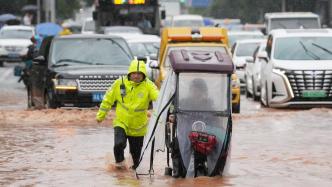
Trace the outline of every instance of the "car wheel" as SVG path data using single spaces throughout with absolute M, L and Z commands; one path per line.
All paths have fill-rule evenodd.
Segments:
M 253 93 L 253 97 L 254 101 L 259 101 L 260 97 L 257 95 L 255 87 L 256 87 L 253 76 L 252 78 L 252 85 L 253 89 L 252 87 Z
M 28 108 L 32 108 L 34 105 L 32 99 L 31 88 L 29 87 L 27 87 L 27 106 Z
M 265 88 L 261 87 L 261 91 L 260 100 L 261 107 L 266 107 L 266 106 L 263 101 L 264 100 L 264 96 L 266 96 L 266 88 L 264 87 Z M 262 82 L 261 85 L 263 86 Z
M 249 92 L 248 85 L 247 77 L 246 79 L 245 83 L 246 81 L 245 90 L 245 94 L 246 98 L 250 98 L 252 96 Z
M 266 107 L 269 107 L 269 103 L 268 92 L 268 86 L 266 81 L 265 90 L 265 94 L 266 100 L 265 98 L 266 102 Z
M 58 108 L 58 105 L 54 99 L 51 94 L 53 93 L 50 92 L 46 92 L 45 95 L 45 107 L 49 109 L 53 109 Z
M 0 61 L 0 67 L 3 67 L 4 66 L 4 62 L 2 61 Z
M 237 104 L 233 104 L 232 107 L 232 113 L 240 113 L 240 102 Z

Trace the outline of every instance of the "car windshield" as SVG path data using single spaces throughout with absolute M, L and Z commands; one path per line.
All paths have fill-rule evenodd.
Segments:
M 237 35 L 237 34 L 235 35 L 229 35 L 229 40 L 230 46 L 233 46 L 236 41 L 238 41 L 246 39 L 263 39 L 264 37 L 263 33 L 262 35 L 256 34 L 243 34 Z
M 30 39 L 33 35 L 33 31 L 31 30 L 22 29 L 20 30 L 8 29 L 4 29 L 2 30 L 1 30 L 0 34 L 0 38 L 4 38 L 17 39 Z
M 332 60 L 332 37 L 286 37 L 284 38 L 277 38 L 275 43 L 274 58 L 280 60 Z
M 228 102 L 227 75 L 225 74 L 198 73 L 197 73 L 180 73 L 179 78 L 179 110 L 202 111 L 227 111 L 228 105 L 227 107 Z
M 204 24 L 203 20 L 174 20 L 173 22 L 173 26 L 178 27 L 199 27 L 204 26 Z
M 211 52 L 220 51 L 222 53 L 227 53 L 225 47 L 219 46 L 186 46 L 188 47 L 180 46 L 172 46 L 168 48 L 167 53 L 166 60 L 164 64 L 164 68 L 165 67 L 169 68 L 170 66 L 170 62 L 169 55 L 171 51 L 175 50 L 182 49 L 190 51 L 193 51 L 198 50 L 203 52 L 204 51 Z
M 136 43 L 129 43 L 129 46 L 134 56 L 148 56 L 153 54 L 157 54 L 158 52 L 159 47 L 159 43 L 154 42 L 156 43 L 151 42 L 147 43 L 138 43 L 134 42 Z
M 273 18 L 275 19 L 271 19 L 271 23 L 270 30 L 277 29 L 289 29 L 308 28 L 319 28 L 319 25 L 318 18 Z
M 121 65 L 128 66 L 132 57 L 127 46 L 125 40 L 118 38 L 72 38 L 70 39 L 58 39 L 53 42 L 51 52 L 52 50 L 51 58 L 52 64 L 60 65 L 61 63 L 78 64 L 116 65 Z
M 256 43 L 239 43 L 236 51 L 236 56 L 240 57 L 245 56 L 252 56 L 255 50 L 259 45 L 260 43 L 258 42 Z

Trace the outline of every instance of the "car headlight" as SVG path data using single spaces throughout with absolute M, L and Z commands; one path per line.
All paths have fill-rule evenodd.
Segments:
M 236 88 L 240 87 L 240 81 L 236 75 L 237 74 L 233 74 L 232 77 L 232 88 Z
M 55 85 L 55 89 L 70 90 L 76 90 L 77 88 L 77 83 L 75 79 L 53 79 L 54 85 Z

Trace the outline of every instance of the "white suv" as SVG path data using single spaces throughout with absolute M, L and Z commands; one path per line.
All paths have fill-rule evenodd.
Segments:
M 33 27 L 25 26 L 5 26 L 1 28 L 0 33 L 0 66 L 2 66 L 4 61 L 12 62 L 13 61 L 17 62 L 18 61 L 22 61 L 23 57 L 27 54 L 28 48 L 28 46 L 32 44 L 31 40 L 30 40 L 33 35 L 34 37 L 34 31 Z
M 286 30 L 282 29 L 280 30 L 273 30 L 268 37 L 266 51 L 261 52 L 258 57 L 264 60 L 261 69 L 261 101 L 265 106 L 276 107 L 301 106 L 332 106 L 332 29 L 302 29 Z

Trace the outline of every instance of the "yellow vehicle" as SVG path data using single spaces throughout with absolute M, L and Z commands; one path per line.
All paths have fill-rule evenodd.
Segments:
M 163 28 L 159 56 L 159 75 L 155 81 L 157 86 L 160 87 L 162 81 L 165 79 L 167 70 L 170 66 L 169 54 L 172 50 L 179 49 L 203 49 L 209 51 L 217 49 L 224 48 L 225 53 L 228 53 L 230 57 L 231 55 L 229 50 L 227 30 L 222 28 L 206 27 L 202 27 L 194 29 L 189 27 L 173 27 L 169 28 Z M 234 113 L 240 113 L 240 88 L 239 81 L 236 75 L 233 73 L 232 80 L 232 108 Z

